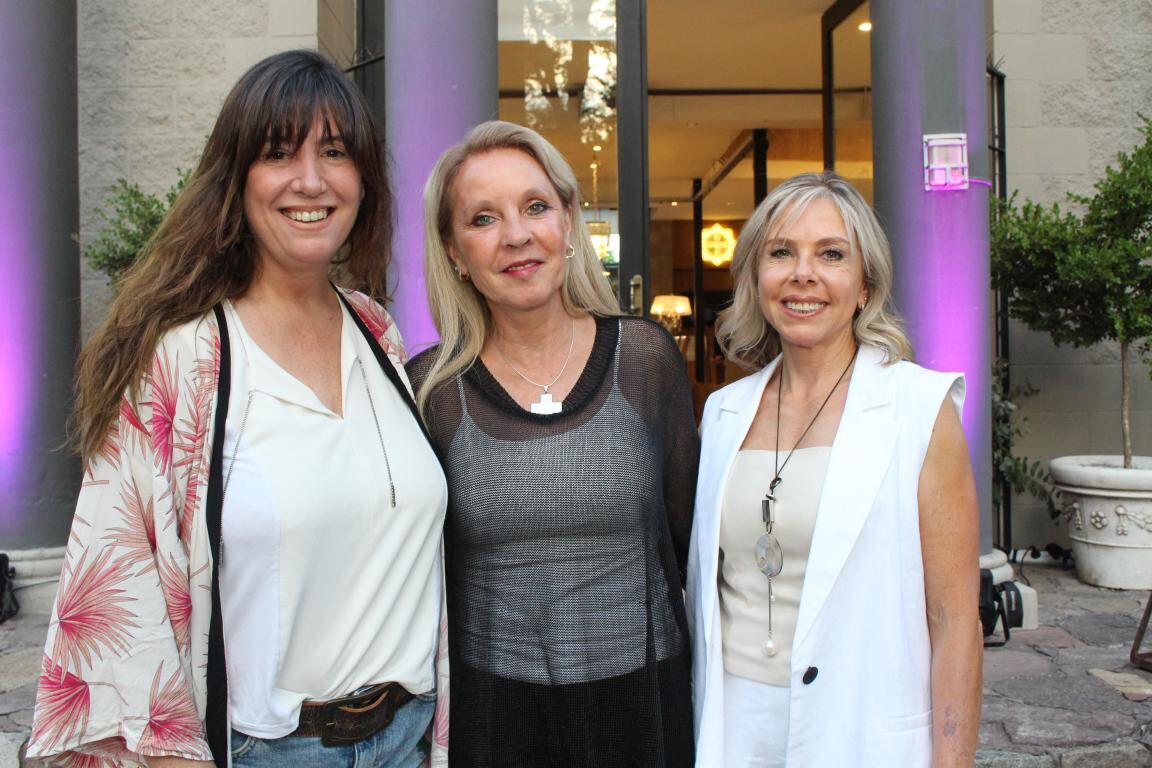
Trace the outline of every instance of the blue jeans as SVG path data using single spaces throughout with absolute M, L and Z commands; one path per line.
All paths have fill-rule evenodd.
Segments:
M 325 766 L 356 768 L 417 768 L 426 756 L 426 748 L 421 741 L 435 710 L 435 693 L 419 695 L 397 711 L 393 720 L 386 728 L 369 738 L 354 744 L 332 747 L 322 746 L 320 737 L 297 737 L 289 736 L 277 739 L 261 739 L 233 730 L 231 734 L 232 764 L 234 768 L 304 767 Z

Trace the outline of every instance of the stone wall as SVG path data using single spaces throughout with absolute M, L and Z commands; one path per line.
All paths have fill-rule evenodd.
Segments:
M 1087 193 L 1119 150 L 1129 150 L 1140 138 L 1137 110 L 1152 114 L 1152 4 L 1146 0 L 996 0 L 993 7 L 993 59 L 1006 74 L 1008 182 L 1022 197 L 1045 203 L 1064 202 L 1067 192 Z M 1087 350 L 1055 347 L 1048 337 L 1014 324 L 1010 342 L 1013 381 L 1038 387 L 1038 395 L 1021 401 L 1021 412 L 1029 421 L 1029 432 L 1020 442 L 1018 452 L 1039 460 L 1067 454 L 1119 453 L 1121 446 L 1119 405 L 1120 382 L 1118 349 L 1110 344 Z M 1042 502 L 1018 497 L 1014 504 L 1014 547 L 1065 540 L 1062 530 L 1051 525 Z M 1137 453 L 1152 454 L 1152 389 L 1145 366 L 1137 366 L 1133 376 L 1133 441 Z
M 318 35 L 319 49 L 329 56 L 345 69 L 354 63 L 356 34 L 356 0 L 319 0 L 318 17 Z
M 274 52 L 298 47 L 324 50 L 342 63 L 352 59 L 355 0 L 204 0 L 194 3 L 177 0 L 80 0 L 78 11 L 79 178 L 82 244 L 97 235 L 102 223 L 96 214 L 118 177 L 140 185 L 146 192 L 164 192 L 176 181 L 179 170 L 194 167 L 225 95 L 241 74 L 256 61 Z M 103 316 L 109 295 L 104 276 L 89 269 L 82 259 L 82 334 L 85 339 Z

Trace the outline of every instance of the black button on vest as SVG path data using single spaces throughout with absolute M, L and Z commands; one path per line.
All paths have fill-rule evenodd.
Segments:
M 815 680 L 819 672 L 818 668 L 814 666 L 809 666 L 802 677 L 802 681 L 805 685 L 810 684 Z

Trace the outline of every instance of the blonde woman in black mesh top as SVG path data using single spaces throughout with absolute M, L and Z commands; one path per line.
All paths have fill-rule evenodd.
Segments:
M 671 767 L 693 765 L 689 648 L 682 592 L 698 458 L 698 442 L 684 365 L 672 337 L 651 321 L 620 315 L 583 221 L 575 175 L 553 146 L 529 128 L 489 121 L 441 157 L 425 188 L 426 264 L 429 298 L 442 343 L 416 358 L 408 369 L 418 389 L 418 402 L 449 476 L 447 575 L 451 670 L 450 748 L 453 767 Z

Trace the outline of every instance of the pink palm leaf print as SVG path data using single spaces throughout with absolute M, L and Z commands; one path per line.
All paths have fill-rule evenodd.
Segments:
M 53 759 L 52 765 L 62 768 L 112 768 L 127 763 L 136 763 L 135 758 L 126 750 L 123 737 L 116 736 L 82 745 L 83 752 L 71 751 Z
M 151 427 L 151 442 L 162 472 L 166 473 L 171 469 L 174 430 L 179 389 L 176 370 L 177 366 L 168 359 L 165 352 L 161 350 L 153 360 L 151 383 L 151 399 L 148 404 L 152 406 Z
M 211 351 L 209 358 L 196 358 L 196 373 L 197 379 L 201 386 L 209 386 L 215 391 L 215 384 L 218 379 L 221 354 L 220 349 L 220 337 L 218 329 L 214 322 L 209 325 L 210 335 L 208 341 Z
M 122 397 L 120 405 L 119 418 L 117 426 L 117 433 L 121 440 L 121 449 L 127 449 L 137 445 L 145 445 L 147 438 L 147 428 L 137 411 L 127 397 Z
M 133 601 L 120 586 L 130 575 L 127 564 L 123 560 L 111 562 L 112 548 L 104 548 L 88 566 L 84 564 L 91 550 L 85 550 L 72 568 L 66 566 L 61 578 L 57 607 L 57 630 L 53 644 L 52 657 L 59 663 L 66 661 L 69 668 L 79 671 L 82 660 L 91 666 L 93 658 L 101 659 L 103 649 L 118 653 L 127 648 L 131 635 L 129 630 L 140 626 L 131 621 L 137 616 L 120 604 Z
M 154 559 L 156 540 L 154 523 L 153 500 L 150 495 L 145 502 L 134 479 L 129 487 L 126 483 L 121 492 L 121 505 L 113 508 L 122 514 L 123 527 L 110 528 L 104 539 L 112 541 L 114 545 L 129 550 L 117 560 L 130 567 L 140 563 L 146 564 L 139 573 L 146 572 L 155 566 Z
M 143 753 L 146 749 L 184 752 L 198 755 L 202 750 L 202 723 L 197 713 L 185 676 L 179 667 L 161 688 L 160 683 L 163 670 L 163 663 L 155 674 L 150 694 L 148 723 L 145 727 L 138 748 Z
M 190 580 L 185 570 L 180 567 L 174 556 L 170 555 L 167 559 L 161 558 L 159 566 L 159 576 L 169 619 L 172 626 L 177 647 L 182 652 L 186 650 L 189 640 L 192 606 L 189 588 Z
M 119 467 L 119 460 L 121 449 L 119 436 L 120 430 L 118 419 L 113 421 L 108 433 L 105 437 L 97 453 L 97 457 L 101 458 L 113 467 Z M 89 477 L 93 476 L 93 466 L 90 461 L 85 469 Z
M 405 350 L 385 336 L 394 324 L 389 316 L 378 303 L 359 294 L 347 291 L 346 296 L 358 315 L 386 353 L 396 356 L 402 362 L 406 360 Z
M 58 744 L 68 744 L 73 737 L 82 734 L 87 726 L 90 708 L 89 688 L 86 682 L 57 665 L 45 654 L 42 663 L 42 670 L 38 685 L 36 718 L 30 741 L 47 750 Z
M 204 449 L 211 417 L 211 408 L 216 389 L 214 379 L 205 384 L 203 377 L 199 372 L 193 391 L 191 408 L 189 416 L 181 420 L 181 427 L 176 431 L 179 439 L 173 446 L 181 457 L 173 463 L 175 467 L 183 471 L 185 489 L 183 501 L 180 507 L 179 534 L 181 540 L 187 542 L 192 520 L 199 503 L 201 489 L 207 484 L 206 463 L 203 459 Z M 209 362 L 207 367 L 211 368 L 213 364 Z M 201 367 L 201 361 L 198 364 L 198 371 Z

